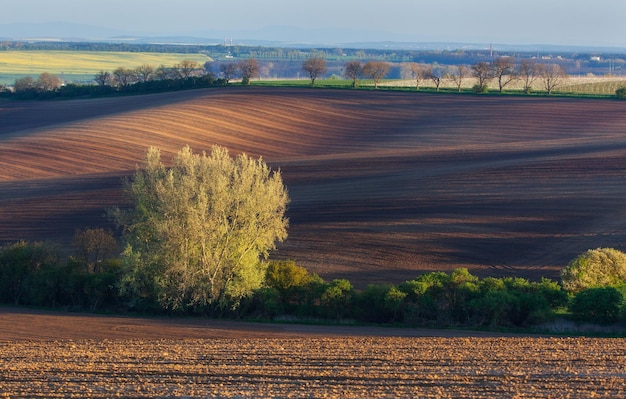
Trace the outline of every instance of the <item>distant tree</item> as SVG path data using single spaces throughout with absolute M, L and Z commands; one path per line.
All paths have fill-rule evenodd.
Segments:
M 63 80 L 57 76 L 46 72 L 40 75 L 35 83 L 36 89 L 40 92 L 45 92 L 57 90 L 59 88 L 63 85 Z
M 248 59 L 240 61 L 238 64 L 239 70 L 242 77 L 242 84 L 246 85 L 250 84 L 251 79 L 256 78 L 260 76 L 260 66 L 257 60 L 253 58 Z
M 423 80 L 428 79 L 429 72 L 430 66 L 423 64 L 412 62 L 408 64 L 407 70 L 408 68 L 408 73 L 413 80 L 415 80 L 415 84 L 416 90 L 419 90 L 420 84 Z
M 176 71 L 177 70 L 179 77 L 183 79 L 187 79 L 193 76 L 197 76 L 202 70 L 197 62 L 189 60 L 184 60 L 175 66 Z
M 463 83 L 466 78 L 470 75 L 470 71 L 468 67 L 464 65 L 459 65 L 457 66 L 451 66 L 448 70 L 447 75 L 449 79 L 453 81 L 456 87 L 458 92 L 460 92 Z
M 516 63 L 514 57 L 497 57 L 493 62 L 493 76 L 497 79 L 499 87 L 499 92 L 502 92 L 505 87 L 516 79 L 517 79 L 518 75 L 516 71 Z
M 155 77 L 155 69 L 152 65 L 146 64 L 140 66 L 135 69 L 137 80 L 142 83 L 148 82 L 154 79 Z
M 119 67 L 113 71 L 114 80 L 118 86 L 123 87 L 127 87 L 136 82 L 136 75 L 134 70 L 122 67 Z
M 224 63 L 220 64 L 219 69 L 220 69 L 220 73 L 226 84 L 227 84 L 233 79 L 237 77 L 239 73 L 239 68 L 237 64 L 232 62 L 228 63 Z
M 471 68 L 473 76 L 477 79 L 477 85 L 481 91 L 485 89 L 488 83 L 494 76 L 494 71 L 493 67 L 490 63 L 482 61 L 472 65 Z
M 34 90 L 36 82 L 35 81 L 32 77 L 28 76 L 25 77 L 17 79 L 16 80 L 14 84 L 14 89 L 16 93 L 24 92 L 32 90 Z
M 544 87 L 550 96 L 553 93 L 554 89 L 561 85 L 566 78 L 567 78 L 567 74 L 562 66 L 558 64 L 549 64 L 540 66 L 539 74 L 543 82 Z
M 326 61 L 324 58 L 318 57 L 313 57 L 308 59 L 303 63 L 302 68 L 304 71 L 308 73 L 311 80 L 312 87 L 315 83 L 315 80 L 321 75 L 327 72 Z
M 354 61 L 350 61 L 345 65 L 343 73 L 344 77 L 351 79 L 353 80 L 352 87 L 355 88 L 358 86 L 358 81 L 361 77 L 363 72 L 363 68 L 361 62 L 357 60 L 352 60 Z
M 434 84 L 437 92 L 438 90 L 439 92 L 440 86 L 445 75 L 445 69 L 437 65 L 433 65 L 435 66 L 429 66 L 428 70 L 427 71 L 427 76 Z
M 540 65 L 533 60 L 529 59 L 525 59 L 521 61 L 519 69 L 519 76 L 523 83 L 523 89 L 524 93 L 528 94 L 532 89 L 534 83 L 538 77 L 540 70 Z
M 175 310 L 212 310 L 236 307 L 241 299 L 260 287 L 265 277 L 264 263 L 260 261 L 275 247 L 275 242 L 285 240 L 288 220 L 283 216 L 289 199 L 279 172 L 272 172 L 262 159 L 254 159 L 242 154 L 233 159 L 224 147 L 214 146 L 210 154 L 193 154 L 188 146 L 177 153 L 171 168 L 166 168 L 161 161 L 160 151 L 154 148 L 149 149 L 142 166 L 125 188 L 135 205 L 132 210 L 115 212 L 117 222 L 124 227 L 127 246 L 122 256 L 127 266 L 121 287 L 121 293 L 136 299 L 149 296 L 164 308 Z
M 376 61 L 368 61 L 363 67 L 363 75 L 371 78 L 374 82 L 374 87 L 377 88 L 381 80 L 386 77 L 390 70 L 390 65 L 388 62 Z
M 618 286 L 626 283 L 626 254 L 612 248 L 599 248 L 587 250 L 570 262 L 561 272 L 561 278 L 564 289 L 571 292 L 577 292 L 585 289 L 608 286 Z
M 101 271 L 101 265 L 103 261 L 117 253 L 119 246 L 111 231 L 100 228 L 94 228 L 76 231 L 72 241 L 75 251 L 76 257 L 81 260 L 86 267 L 88 272 L 97 273 Z
M 166 66 L 162 64 L 155 70 L 155 73 L 156 79 L 163 81 L 164 80 L 176 79 L 179 78 L 178 72 L 175 68 L 171 68 Z
M 113 78 L 111 74 L 112 73 L 110 73 L 106 71 L 100 71 L 95 75 L 94 80 L 98 86 L 104 87 L 105 86 L 110 86 L 112 83 Z

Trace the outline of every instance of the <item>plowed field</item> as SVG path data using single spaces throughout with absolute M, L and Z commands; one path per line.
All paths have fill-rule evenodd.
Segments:
M 57 397 L 98 398 L 126 397 L 139 398 L 258 398 L 263 397 L 306 398 L 620 398 L 625 396 L 626 362 L 626 339 L 568 338 L 493 336 L 478 332 L 360 327 L 274 325 L 203 320 L 151 319 L 34 312 L 0 307 L 0 397 L 23 398 L 53 398 Z
M 348 278 L 359 288 L 369 283 L 405 281 L 427 271 L 466 267 L 479 276 L 558 277 L 558 272 L 572 257 L 589 248 L 604 246 L 626 249 L 626 102 L 607 100 L 421 94 L 365 91 L 258 88 L 215 89 L 132 97 L 74 101 L 0 103 L 0 241 L 51 239 L 68 243 L 76 228 L 109 224 L 103 216 L 105 207 L 124 203 L 120 195 L 120 177 L 131 174 L 149 146 L 159 146 L 167 157 L 188 143 L 195 151 L 208 150 L 213 143 L 263 158 L 275 168 L 281 169 L 291 197 L 289 237 L 272 256 L 293 259 L 325 278 Z

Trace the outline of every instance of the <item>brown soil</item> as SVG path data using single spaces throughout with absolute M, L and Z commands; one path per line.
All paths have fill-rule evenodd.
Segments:
M 360 91 L 253 88 L 228 88 L 109 99 L 55 102 L 5 102 L 0 105 L 0 241 L 51 239 L 68 243 L 76 228 L 110 224 L 103 216 L 105 207 L 124 203 L 120 193 L 120 178 L 131 173 L 149 146 L 158 146 L 168 157 L 187 143 L 196 151 L 208 150 L 212 144 L 224 145 L 234 152 L 262 155 L 269 164 L 281 169 L 291 197 L 289 238 L 272 256 L 292 259 L 325 278 L 347 278 L 358 287 L 377 282 L 400 282 L 427 271 L 466 267 L 479 276 L 558 277 L 558 270 L 578 253 L 602 245 L 626 250 L 625 176 L 626 162 L 626 103 L 608 100 L 442 95 Z
M 623 383 L 626 373 L 625 339 L 561 338 L 486 335 L 482 333 L 404 329 L 278 325 L 179 319 L 149 319 L 38 312 L 0 307 L 0 396 L 13 398 L 54 397 L 107 398 L 113 397 L 158 398 L 182 397 L 193 398 L 304 397 L 385 398 L 392 397 L 449 398 L 556 398 L 623 397 L 626 392 Z
M 101 316 L 34 311 L 0 307 L 0 396 L 13 398 L 54 397 L 107 398 L 113 397 L 160 398 L 180 397 L 195 398 L 302 397 L 386 398 L 392 397 L 449 398 L 526 398 L 549 397 L 557 398 L 624 397 L 626 372 L 625 339 L 565 338 L 509 336 L 470 332 L 410 329 L 257 324 L 206 320 Z

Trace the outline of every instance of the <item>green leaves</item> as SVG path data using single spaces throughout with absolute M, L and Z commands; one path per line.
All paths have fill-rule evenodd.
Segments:
M 589 288 L 608 286 L 616 286 L 626 282 L 626 254 L 612 248 L 598 248 L 588 250 L 570 262 L 561 272 L 562 283 L 565 290 L 573 292 L 577 292 Z
M 264 272 L 259 259 L 268 256 L 270 250 L 275 249 L 275 242 L 286 239 L 288 222 L 284 215 L 289 199 L 279 172 L 273 172 L 260 158 L 255 160 L 243 154 L 231 159 L 227 149 L 214 145 L 210 154 L 194 154 L 188 146 L 178 152 L 171 167 L 167 168 L 161 162 L 160 152 L 153 148 L 148 151 L 142 168 L 138 170 L 127 191 L 133 199 L 136 205 L 130 216 L 117 218 L 128 232 L 127 239 L 143 269 L 153 262 L 161 265 L 162 275 L 153 277 L 158 281 L 159 301 L 164 308 L 183 310 L 189 307 L 226 306 L 249 294 L 262 284 Z

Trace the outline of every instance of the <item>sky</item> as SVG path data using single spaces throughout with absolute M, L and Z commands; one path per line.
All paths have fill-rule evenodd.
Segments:
M 369 41 L 373 39 L 401 41 L 494 43 L 507 44 L 540 44 L 626 47 L 626 1 L 622 0 L 350 0 L 317 0 L 304 2 L 295 0 L 184 0 L 180 2 L 170 0 L 3 0 L 0 15 L 0 24 L 67 22 L 85 24 L 121 30 L 138 34 L 163 35 L 194 35 L 209 33 L 224 36 L 255 34 L 259 40 L 277 38 L 259 37 L 264 34 L 271 35 L 267 27 L 283 26 L 297 28 L 309 35 L 318 35 L 340 42 Z M 286 40 L 291 40 L 288 29 L 284 34 Z

